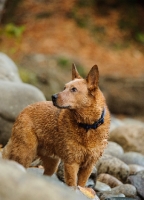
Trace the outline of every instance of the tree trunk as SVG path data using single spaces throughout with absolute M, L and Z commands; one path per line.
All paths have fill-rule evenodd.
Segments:
M 5 7 L 6 0 L 0 0 L 0 24 L 1 22 L 2 16 L 4 12 L 4 5 Z

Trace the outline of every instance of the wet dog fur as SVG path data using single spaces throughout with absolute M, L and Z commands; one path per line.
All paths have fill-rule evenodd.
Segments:
M 12 134 L 10 139 L 3 151 L 3 159 L 13 159 L 27 168 L 36 156 L 37 155 L 42 159 L 45 171 L 44 174 L 52 176 L 51 175 L 56 172 L 60 159 L 64 162 L 65 183 L 70 186 L 85 186 L 87 180 L 95 164 L 103 152 L 107 144 L 108 135 L 110 123 L 110 115 L 103 95 L 98 86 L 99 76 L 98 68 L 96 65 L 92 67 L 85 80 L 79 74 L 74 64 L 72 67 L 72 81 L 66 84 L 63 91 L 52 96 L 53 103 L 52 101 L 39 102 L 30 105 L 23 110 L 18 117 L 15 122 L 12 130 Z M 104 123 L 95 129 L 86 129 L 80 126 L 80 123 L 88 124 L 92 124 L 100 118 L 104 108 L 105 110 Z

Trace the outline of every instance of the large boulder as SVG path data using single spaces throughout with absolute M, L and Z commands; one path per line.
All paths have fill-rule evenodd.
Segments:
M 124 151 L 133 151 L 138 152 L 144 154 L 144 146 L 143 148 L 144 140 L 144 125 L 142 124 L 126 124 L 126 125 L 118 127 L 112 131 L 111 130 L 109 140 L 117 143 L 121 146 L 123 147 Z
M 36 176 L 26 172 L 22 166 L 13 161 L 11 161 L 0 159 L 0 199 L 5 200 L 41 200 L 39 199 L 48 200 L 57 200 L 57 199 L 61 200 L 65 199 L 70 200 L 87 200 L 87 199 L 83 194 L 79 193 L 78 194 L 73 190 L 63 184 L 59 181 L 55 179 L 43 176 Z
M 17 67 L 13 61 L 6 55 L 5 54 L 0 52 L 0 80 L 10 81 L 15 82 L 22 82 L 19 76 Z
M 144 78 L 142 77 L 134 78 L 122 78 L 111 76 L 107 77 L 101 77 L 100 84 L 100 86 L 104 93 L 106 97 L 109 108 L 112 113 L 120 114 L 137 115 L 144 115 L 144 102 L 143 104 L 144 96 Z
M 1 90 L 0 97 L 0 144 L 1 144 L 5 145 L 7 142 L 9 138 L 11 133 L 11 129 L 15 120 L 18 115 L 26 106 L 35 102 L 42 101 L 46 100 L 42 92 L 37 88 L 31 85 L 23 83 L 20 78 L 18 72 L 17 68 L 13 61 L 4 54 L 0 52 L 0 92 Z

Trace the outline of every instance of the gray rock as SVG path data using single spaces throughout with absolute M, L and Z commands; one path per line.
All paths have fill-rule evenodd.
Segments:
M 111 191 L 111 187 L 108 185 L 99 181 L 97 181 L 95 186 L 95 190 L 99 192 L 107 191 Z
M 42 101 L 46 99 L 45 98 L 41 91 L 39 90 L 35 87 L 28 84 L 21 83 L 17 84 L 16 82 L 12 82 L 0 81 L 0 90 L 3 95 L 0 96 L 0 103 L 1 101 L 0 108 L 0 113 L 1 117 L 10 121 L 14 121 L 15 119 L 22 110 L 28 105 L 38 101 Z
M 117 114 L 139 115 L 143 115 L 144 113 L 144 105 L 143 101 L 144 97 L 144 79 L 143 77 L 133 78 L 135 77 L 129 78 L 121 78 L 114 76 L 111 76 L 107 77 L 101 77 L 100 82 L 100 86 L 105 95 L 107 100 L 108 106 L 111 112 Z
M 108 198 L 103 199 L 105 200 L 136 200 L 134 198 L 120 197 L 110 197 Z
M 136 164 L 144 167 L 144 155 L 141 154 L 136 152 L 127 152 L 123 154 L 121 158 L 121 160 L 127 164 Z
M 138 172 L 136 175 L 132 175 L 128 177 L 128 181 L 133 185 L 136 187 L 137 191 L 137 192 L 142 198 L 143 200 L 144 198 L 144 171 L 142 171 Z
M 108 174 L 112 175 L 118 179 L 123 182 L 125 182 L 127 178 L 129 175 L 129 169 L 128 165 L 127 165 L 119 159 L 109 155 L 104 154 L 98 161 L 96 164 L 96 167 L 98 171 L 98 174 L 104 173 L 108 173 Z
M 2 53 L 0 53 L 0 80 L 10 81 L 15 82 L 21 82 L 21 80 L 19 76 L 17 68 L 15 64 L 6 54 Z
M 35 87 L 27 84 L 22 83 L 18 73 L 17 67 L 13 61 L 6 55 L 4 53 L 0 53 L 0 89 L 1 93 L 0 98 L 0 144 L 1 144 L 5 145 L 7 142 L 10 136 L 12 127 L 15 120 L 19 113 L 28 105 L 38 101 L 42 101 L 46 99 L 45 98 L 41 91 Z
M 119 158 L 123 155 L 124 151 L 122 147 L 118 144 L 114 142 L 108 141 L 108 144 L 105 150 L 104 151 L 105 154 L 108 154 L 113 156 Z
M 122 200 L 123 200 L 124 197 L 125 199 L 125 195 L 120 193 L 121 194 L 110 194 L 99 192 L 98 195 L 100 198 L 100 200 L 109 200 L 114 199 L 115 200 L 115 197 L 117 199 L 118 197 L 118 200 L 120 200 L 122 197 Z
M 78 70 L 82 76 L 84 73 L 84 69 L 85 68 L 79 67 L 83 65 L 74 57 L 69 56 L 71 55 L 67 55 L 65 56 L 60 54 L 54 55 L 34 54 L 30 55 L 28 55 L 24 57 L 23 58 L 20 62 L 20 66 L 21 66 L 20 70 L 24 71 L 27 75 L 31 74 L 35 77 L 35 81 L 34 81 L 30 79 L 31 83 L 37 87 L 43 92 L 46 97 L 46 99 L 50 100 L 51 98 L 51 94 L 53 94 L 60 91 L 64 89 L 64 84 L 70 81 L 71 79 L 71 66 L 73 62 L 75 63 L 78 68 Z
M 113 176 L 109 174 L 104 173 L 106 174 L 103 173 L 101 174 L 99 174 L 97 178 L 97 180 L 102 182 L 108 185 L 112 188 L 116 187 L 117 186 L 124 184 L 123 183 Z
M 11 133 L 11 129 L 14 122 L 19 113 L 28 105 L 38 101 L 42 101 L 46 99 L 45 98 L 41 91 L 39 90 L 35 87 L 27 84 L 21 83 L 4 81 L 0 81 L 0 90 L 2 95 L 0 95 L 0 139 L 0 143 L 4 145 L 6 144 L 9 138 Z
M 111 119 L 110 130 L 111 131 L 120 126 L 124 125 L 123 121 L 122 121 L 118 119 L 113 115 L 111 115 Z
M 137 172 L 144 171 L 144 166 L 142 166 L 135 164 L 130 164 L 128 165 L 130 169 L 130 175 L 133 175 L 137 173 Z
M 123 194 L 127 197 L 130 197 L 135 198 L 137 193 L 136 188 L 132 185 L 128 184 L 125 184 L 118 186 L 114 188 L 110 191 L 108 191 L 102 192 L 101 199 L 103 199 L 103 197 L 106 197 L 110 195 L 112 197 L 114 197 L 116 195 Z
M 117 143 L 121 146 L 123 147 L 124 151 L 131 151 L 138 152 L 144 154 L 144 150 L 143 146 L 144 142 L 144 125 L 138 124 L 128 124 L 117 128 L 110 132 L 110 135 L 109 140 Z
M 48 200 L 57 200 L 57 199 L 61 200 L 65 199 L 70 200 L 87 200 L 87 198 L 82 194 L 81 193 L 77 194 L 76 192 L 65 185 L 49 177 L 45 178 L 44 176 L 38 177 L 25 172 L 21 167 L 23 166 L 19 166 L 16 162 L 8 161 L 1 159 L 0 160 L 0 199 L 5 200 L 41 200 L 39 199 Z

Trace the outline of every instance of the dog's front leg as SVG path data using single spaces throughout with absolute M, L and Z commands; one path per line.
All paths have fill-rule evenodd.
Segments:
M 69 163 L 64 163 L 64 171 L 65 181 L 68 186 L 77 186 L 77 176 L 79 168 L 79 165 L 77 163 L 67 164 Z
M 78 177 L 78 185 L 82 187 L 84 187 L 85 186 L 88 179 L 91 173 L 93 168 L 93 164 L 89 164 L 85 166 L 80 168 L 79 170 Z

